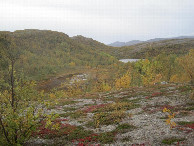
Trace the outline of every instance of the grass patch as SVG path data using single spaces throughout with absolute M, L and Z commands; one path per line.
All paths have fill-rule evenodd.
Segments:
M 71 118 L 75 119 L 83 117 L 85 117 L 87 114 L 82 111 L 79 110 L 79 111 L 74 112 L 71 114 L 70 115 Z
M 133 140 L 129 137 L 126 137 L 122 139 L 122 142 L 125 142 Z
M 125 111 L 115 111 L 110 113 L 106 112 L 97 113 L 94 115 L 94 119 L 96 127 L 99 127 L 99 125 L 103 125 L 118 124 L 122 119 L 122 117 L 123 119 L 126 115 Z
M 182 117 L 190 115 L 188 114 L 190 113 L 186 111 L 182 111 L 175 117 Z
M 192 111 L 190 110 L 194 110 L 194 106 L 190 106 L 192 107 L 186 107 L 185 110 Z
M 163 119 L 161 120 L 166 119 L 164 120 L 168 119 L 168 116 L 163 116 L 165 117 L 160 117 L 160 119 Z
M 194 102 L 189 102 L 191 103 L 188 103 L 185 105 L 189 107 L 184 108 L 184 109 L 189 111 L 194 110 Z
M 80 139 L 84 139 L 86 137 L 90 136 L 93 132 L 92 131 L 88 131 L 83 128 L 84 127 L 79 126 L 77 127 L 75 127 L 77 128 L 70 133 L 69 134 L 66 138 L 68 139 L 66 140 L 72 141 L 73 140 Z
M 87 114 L 82 111 L 78 110 L 80 111 L 68 112 L 61 114 L 58 115 L 61 117 L 69 117 L 69 116 L 74 119 L 81 118 L 81 117 L 85 117 Z
M 95 128 L 96 126 L 95 122 L 94 121 L 90 121 L 85 124 L 86 127 Z
M 122 110 L 129 110 L 137 107 L 139 105 L 134 105 L 133 103 L 129 102 L 117 102 L 115 103 L 109 104 L 103 108 L 100 108 L 93 111 L 94 112 L 109 112 L 114 111 L 117 110 L 115 111 Z
M 59 106 L 60 104 L 60 106 L 73 104 L 78 103 L 78 101 L 70 100 L 66 100 L 64 101 L 60 101 Z
M 59 117 L 68 117 L 72 114 L 74 113 L 72 112 L 67 112 L 65 113 L 59 114 Z
M 114 131 L 115 132 L 121 133 L 125 133 L 136 128 L 135 126 L 125 123 L 126 124 L 122 124 L 117 127 Z
M 139 102 L 140 102 L 141 98 L 137 98 L 135 99 L 130 100 L 128 101 L 135 104 Z
M 184 138 L 177 138 L 173 137 L 171 138 L 167 138 L 162 140 L 162 143 L 165 144 L 170 145 L 174 143 L 174 142 L 178 142 L 183 141 L 186 139 Z
M 78 108 L 73 107 L 63 107 L 64 111 L 74 111 Z
M 178 87 L 178 90 L 182 92 L 187 92 L 192 90 L 192 87 L 190 86 L 182 86 Z
M 108 132 L 104 133 L 101 133 L 98 137 L 98 141 L 102 144 L 109 144 L 114 142 L 115 138 L 115 134 L 112 132 Z
M 194 102 L 189 102 L 191 103 L 187 103 L 188 106 L 194 106 Z
M 190 122 L 184 121 L 181 121 L 177 122 L 177 124 L 182 125 L 194 124 L 194 121 Z

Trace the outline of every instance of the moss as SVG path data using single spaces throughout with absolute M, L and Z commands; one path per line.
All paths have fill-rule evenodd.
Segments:
M 174 143 L 174 142 L 178 142 L 183 141 L 186 139 L 184 138 L 177 138 L 173 137 L 171 138 L 167 138 L 162 140 L 162 143 L 165 144 L 170 145 Z

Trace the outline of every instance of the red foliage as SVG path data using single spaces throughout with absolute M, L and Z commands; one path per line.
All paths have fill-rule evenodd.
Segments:
M 194 124 L 187 124 L 185 125 L 179 125 L 175 126 L 179 129 L 178 130 L 184 131 L 182 132 L 188 133 L 192 132 L 194 128 Z M 188 129 L 189 128 L 191 129 Z
M 77 141 L 80 142 L 76 145 L 81 146 L 100 146 L 100 144 L 95 144 L 97 145 L 91 144 L 89 143 L 93 142 L 97 142 L 97 136 L 99 135 L 95 134 L 91 134 L 91 135 L 81 139 L 72 140 L 72 144 L 73 143 Z
M 190 127 L 188 128 L 194 129 L 194 124 L 186 124 L 185 127 Z
M 69 124 L 62 124 L 61 121 L 65 121 L 68 119 L 56 119 L 51 126 L 54 124 L 57 124 L 58 122 L 59 126 L 59 130 L 50 129 L 52 128 L 50 126 L 46 128 L 45 125 L 46 127 L 46 122 L 44 121 L 42 121 L 40 126 L 38 127 L 37 131 L 32 134 L 33 136 L 48 137 L 55 137 L 65 135 L 67 135 L 75 129 L 76 127 Z

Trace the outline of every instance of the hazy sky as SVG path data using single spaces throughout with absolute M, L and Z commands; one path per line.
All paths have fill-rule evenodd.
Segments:
M 185 35 L 194 35 L 194 0 L 0 0 L 0 31 L 5 30 L 10 31 L 26 29 L 41 29 L 54 30 L 66 33 L 70 36 L 81 35 L 95 39 L 104 43 L 108 43 L 116 41 L 128 41 L 136 39 L 143 40 L 159 37 L 169 37 Z

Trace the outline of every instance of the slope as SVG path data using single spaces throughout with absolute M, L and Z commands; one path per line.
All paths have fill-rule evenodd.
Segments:
M 19 30 L 14 32 L 0 32 L 1 36 L 14 36 L 15 40 L 16 47 L 21 53 L 20 58 L 17 64 L 17 69 L 22 69 L 25 74 L 33 79 L 41 79 L 46 76 L 52 75 L 61 72 L 69 70 L 73 70 L 79 67 L 87 66 L 94 67 L 98 65 L 103 65 L 105 66 L 113 63 L 119 61 L 111 56 L 100 52 L 89 47 L 83 44 L 78 43 L 69 38 L 69 36 L 63 33 L 54 31 L 44 30 Z M 5 57 L 3 59 L 1 56 L 1 64 L 7 61 Z M 0 49 L 2 50 L 2 46 Z

